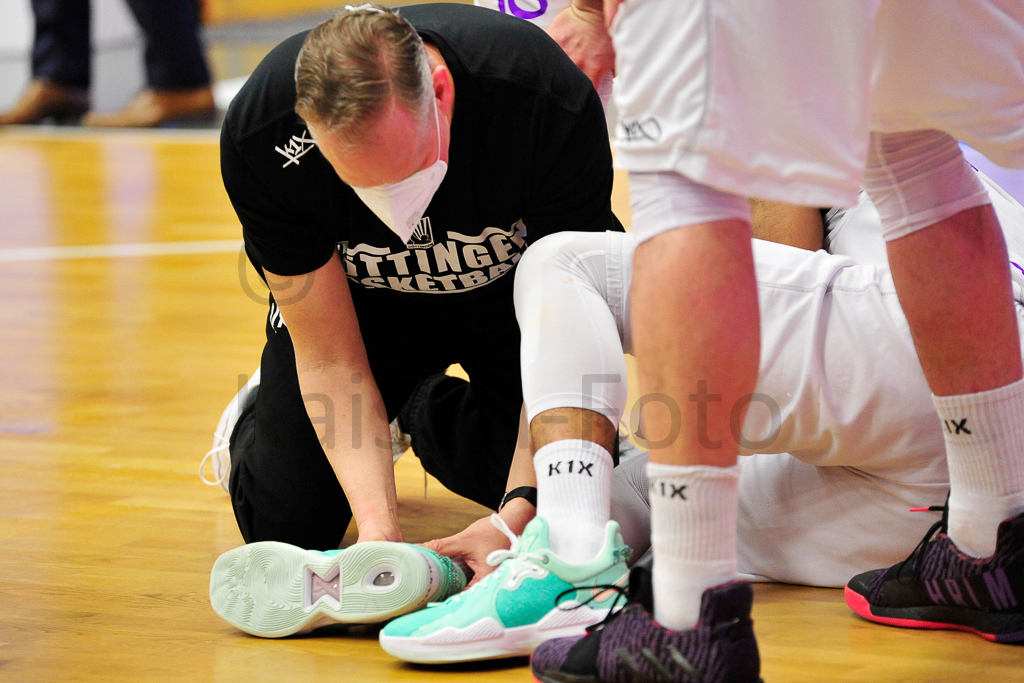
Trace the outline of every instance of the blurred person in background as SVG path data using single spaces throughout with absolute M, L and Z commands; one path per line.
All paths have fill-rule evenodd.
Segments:
M 150 127 L 173 120 L 211 116 L 215 110 L 210 76 L 198 34 L 200 12 L 197 0 L 126 0 L 144 35 L 146 87 L 120 111 L 111 113 L 90 112 L 89 92 L 91 71 L 90 29 L 90 3 L 82 0 L 31 0 L 35 21 L 35 35 L 32 54 L 32 79 L 19 100 L 10 111 L 0 114 L 0 125 L 31 124 L 51 117 L 58 120 L 82 118 L 83 125 L 103 127 Z

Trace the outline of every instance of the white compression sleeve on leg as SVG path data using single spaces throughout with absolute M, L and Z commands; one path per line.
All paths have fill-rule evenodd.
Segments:
M 667 171 L 653 172 L 629 172 L 632 218 L 637 244 L 642 243 L 660 234 L 677 228 L 725 220 L 741 220 L 749 224 L 751 220 L 751 209 L 747 198 L 724 192 L 696 182 L 678 173 Z
M 616 426 L 627 404 L 628 382 L 621 337 L 624 327 L 623 283 L 611 276 L 621 272 L 620 263 L 608 264 L 607 259 L 616 257 L 606 246 L 606 241 L 627 237 L 614 234 L 565 232 L 547 236 L 531 246 L 518 264 L 515 282 L 515 308 L 521 331 L 521 363 L 527 420 L 532 421 L 539 413 L 556 408 L 579 408 L 601 413 Z
M 872 133 L 863 186 L 880 214 L 885 240 L 891 241 L 927 227 L 967 209 L 991 203 L 989 195 L 977 174 L 965 159 L 955 139 L 943 132 L 935 130 L 919 130 L 895 133 Z

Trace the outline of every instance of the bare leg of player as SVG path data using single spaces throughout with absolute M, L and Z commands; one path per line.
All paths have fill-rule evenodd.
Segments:
M 649 472 L 651 484 L 654 607 L 656 621 L 675 630 L 691 629 L 697 622 L 702 592 L 736 578 L 735 525 L 739 469 L 736 465 L 738 450 L 733 424 L 740 425 L 746 410 L 741 398 L 754 392 L 758 370 L 760 343 L 758 303 L 748 224 L 737 219 L 687 227 L 660 234 L 639 246 L 635 252 L 632 297 L 634 345 L 642 394 L 649 402 L 644 413 L 646 435 L 651 447 Z
M 872 135 L 864 187 L 880 211 L 894 281 L 945 433 L 950 474 L 949 534 L 962 550 L 976 557 L 989 557 L 995 550 L 998 523 L 1024 512 L 1024 386 L 1017 319 L 1014 307 L 1007 247 L 987 192 L 952 137 L 935 129 Z
M 943 429 L 951 487 L 945 514 L 915 551 L 910 562 L 853 577 L 847 587 L 847 603 L 862 617 L 893 625 L 969 630 L 997 642 L 1024 642 L 1024 625 L 1018 612 L 1024 592 L 1019 566 L 1024 528 L 1024 390 L 1019 327 L 1024 317 L 1014 309 L 1008 252 L 988 195 L 952 137 L 939 131 L 923 130 L 872 135 L 864 186 L 880 213 L 894 280 Z M 946 610 L 953 596 L 968 595 L 960 610 Z
M 1024 512 L 1024 387 L 1017 319 L 1014 310 L 1006 246 L 991 205 L 964 210 L 932 226 L 887 243 L 897 293 L 905 311 L 923 367 L 944 424 L 951 481 L 949 532 L 958 546 L 970 555 L 988 558 L 996 549 L 996 531 L 1000 522 Z

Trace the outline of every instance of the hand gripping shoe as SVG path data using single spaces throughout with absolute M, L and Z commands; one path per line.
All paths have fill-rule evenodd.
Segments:
M 649 561 L 641 561 L 634 566 L 630 574 L 627 606 L 600 623 L 587 629 L 587 635 L 546 641 L 537 648 L 530 662 L 535 681 L 541 683 L 759 683 L 760 658 L 750 615 L 753 593 L 749 584 L 736 582 L 708 589 L 702 596 L 699 620 L 693 630 L 675 631 L 660 626 L 653 618 L 653 597 Z
M 1024 643 L 1024 514 L 1002 522 L 998 527 L 996 551 L 990 558 L 975 558 L 962 554 L 947 534 L 947 507 L 933 506 L 930 510 L 943 510 L 943 518 L 935 523 L 908 559 L 891 567 L 863 573 L 852 578 L 845 590 L 846 602 L 859 616 L 878 623 L 909 628 L 961 630 L 974 633 L 988 640 L 1003 643 Z
M 267 638 L 283 637 L 333 623 L 358 624 L 382 622 L 421 608 L 431 601 L 443 600 L 465 588 L 465 574 L 447 558 L 422 547 L 402 543 L 378 542 L 359 543 L 343 550 L 313 551 L 278 542 L 258 542 L 236 548 L 220 555 L 211 572 L 210 600 L 215 612 L 226 621 L 246 633 Z
M 630 551 L 622 542 L 617 523 L 610 522 L 606 525 L 604 546 L 592 561 L 579 565 L 566 564 L 549 549 L 547 522 L 541 517 L 534 517 L 518 540 L 496 514 L 491 521 L 510 538 L 511 549 L 492 552 L 487 561 L 498 568 L 468 590 L 453 596 L 443 603 L 392 621 L 379 633 L 382 649 L 397 658 L 417 663 L 444 663 L 529 655 L 540 642 L 548 638 L 584 633 L 585 627 L 605 617 L 616 601 L 618 593 L 610 587 L 622 586 L 629 576 L 626 564 Z

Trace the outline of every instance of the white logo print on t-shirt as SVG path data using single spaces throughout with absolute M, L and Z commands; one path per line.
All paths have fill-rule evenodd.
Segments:
M 526 228 L 521 219 L 506 230 L 495 227 L 487 227 L 478 235 L 466 235 L 450 231 L 436 233 L 428 216 L 424 216 L 406 247 L 400 251 L 374 245 L 343 243 L 339 247 L 349 280 L 367 288 L 378 288 L 409 292 L 448 293 L 475 289 L 499 278 L 511 270 L 521 257 L 526 247 Z M 435 241 L 439 237 L 448 237 L 442 241 Z

